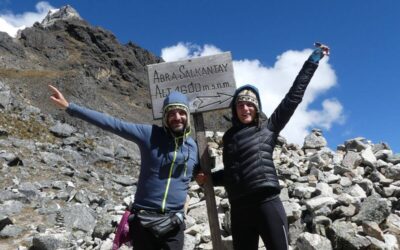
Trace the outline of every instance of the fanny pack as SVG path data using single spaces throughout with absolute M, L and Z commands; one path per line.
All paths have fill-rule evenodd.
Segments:
M 165 214 L 159 214 L 154 212 L 150 212 L 145 210 L 139 210 L 136 215 L 139 219 L 142 226 L 150 230 L 155 237 L 159 238 L 176 228 L 183 223 L 183 214 L 178 212 L 179 213 Z

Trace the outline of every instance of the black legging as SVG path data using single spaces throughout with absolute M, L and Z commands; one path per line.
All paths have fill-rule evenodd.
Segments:
M 278 196 L 277 198 L 257 204 L 248 204 L 232 205 L 231 210 L 231 220 L 233 244 L 235 250 L 257 250 L 258 248 L 259 236 L 261 236 L 267 250 L 288 250 L 288 227 L 287 218 L 281 201 Z
M 160 238 L 156 238 L 150 231 L 142 226 L 138 218 L 134 216 L 134 219 L 129 222 L 130 233 L 132 240 L 132 245 L 134 250 L 161 250 L 159 249 L 168 250 L 182 250 L 184 245 L 184 236 L 185 224 L 183 223 L 173 230 L 169 232 L 164 236 Z

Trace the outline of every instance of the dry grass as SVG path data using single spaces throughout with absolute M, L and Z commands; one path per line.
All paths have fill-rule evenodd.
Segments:
M 22 139 L 34 140 L 40 142 L 44 142 L 55 143 L 56 138 L 48 129 L 45 125 L 37 121 L 33 117 L 28 120 L 22 120 L 14 114 L 0 113 L 0 127 L 7 131 L 8 135 L 14 137 Z
M 30 69 L 30 70 L 9 69 L 0 69 L 0 77 L 2 78 L 15 79 L 24 79 L 29 78 L 27 79 L 37 78 L 41 79 L 43 78 L 52 79 L 61 77 L 67 75 L 68 72 L 62 71 L 39 70 L 34 70 Z

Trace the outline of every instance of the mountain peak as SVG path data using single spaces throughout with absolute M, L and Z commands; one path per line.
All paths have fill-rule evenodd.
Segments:
M 51 25 L 55 22 L 59 20 L 79 19 L 82 20 L 82 19 L 79 14 L 74 8 L 69 5 L 66 5 L 55 11 L 49 11 L 49 12 L 46 17 L 45 17 L 41 23 L 42 26 L 47 27 Z

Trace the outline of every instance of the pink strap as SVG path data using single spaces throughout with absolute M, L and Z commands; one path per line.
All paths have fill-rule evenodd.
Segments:
M 113 243 L 113 245 L 112 250 L 117 250 L 123 245 L 121 244 L 130 243 L 131 239 L 129 232 L 129 226 L 128 219 L 131 213 L 130 211 L 126 210 L 122 217 L 116 230 L 115 237 Z

